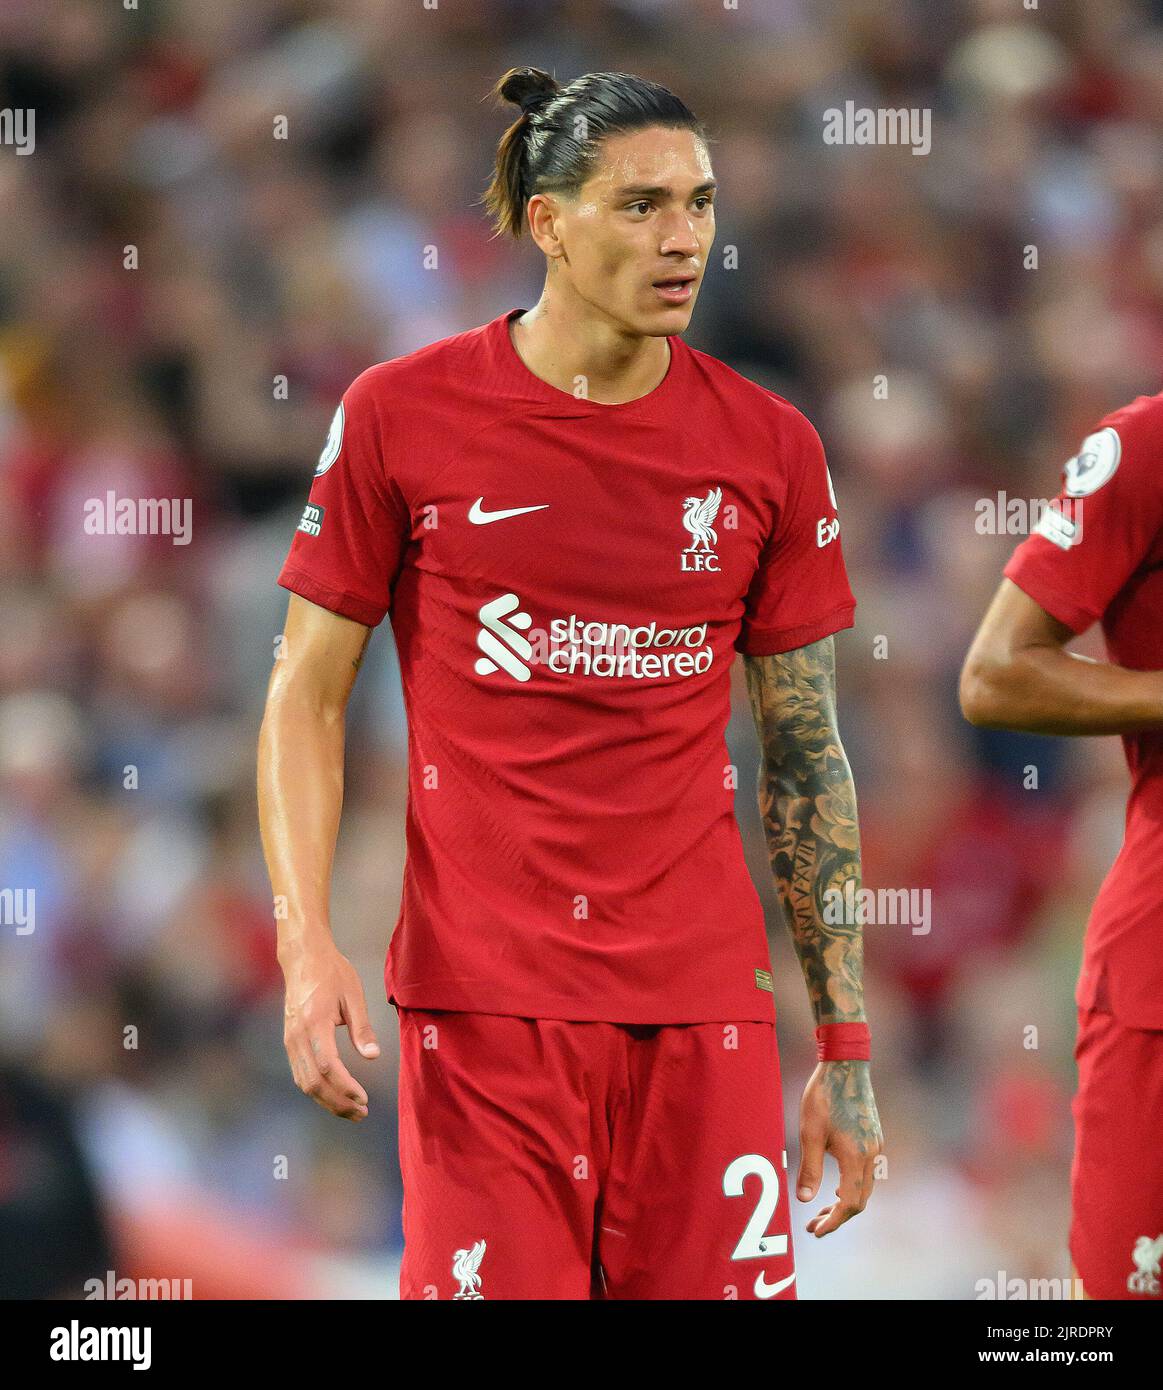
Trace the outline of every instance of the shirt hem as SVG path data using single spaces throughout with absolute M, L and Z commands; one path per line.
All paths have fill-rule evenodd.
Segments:
M 279 586 L 296 593 L 311 602 L 365 626 L 376 627 L 382 622 L 388 610 L 350 593 L 332 588 L 298 569 L 285 567 L 277 579 Z
M 1078 1008 L 1086 1011 L 1110 1015 L 1124 1028 L 1138 1032 L 1163 1033 L 1163 1011 L 1149 1006 L 1141 1009 L 1127 1004 L 1117 987 L 1113 987 L 1108 973 L 1102 970 L 1096 979 L 1095 972 L 1088 972 L 1080 975 L 1075 992 L 1075 1002 Z
M 478 991 L 471 992 L 451 986 L 417 985 L 402 988 L 386 982 L 388 1002 L 400 1008 L 554 1020 L 569 1022 L 596 1022 L 650 1026 L 743 1022 L 776 1023 L 776 1011 L 773 1000 L 767 1005 L 758 1004 L 751 1008 L 726 1005 L 694 1009 L 608 1006 L 594 1007 L 556 996 L 534 998 L 508 995 L 485 995 Z
M 1011 561 L 1004 569 L 1003 574 L 1052 617 L 1066 626 L 1077 636 L 1099 620 L 1100 616 L 1080 607 L 1066 599 L 1050 586 L 1026 573 L 1024 563 Z
M 736 649 L 746 655 L 760 656 L 780 654 L 823 639 L 837 632 L 854 626 L 855 603 L 850 603 L 836 608 L 813 622 L 789 628 L 777 629 L 752 629 L 736 642 Z

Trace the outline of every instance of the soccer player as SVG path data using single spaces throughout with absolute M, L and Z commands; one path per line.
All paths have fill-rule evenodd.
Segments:
M 1161 1298 L 1160 1264 L 1163 1257 L 1163 877 L 1163 418 L 1163 395 L 1141 397 L 1102 419 L 1064 468 L 1061 491 L 1034 532 L 1018 546 L 967 657 L 961 679 L 961 709 L 977 725 L 1059 735 L 1122 735 L 1132 780 L 1124 844 L 1098 895 L 1089 920 L 1077 993 L 1079 1089 L 1073 1107 L 1075 1124 L 1070 1251 L 1088 1298 Z M 1110 661 L 1103 664 L 1064 649 L 1069 640 L 1100 622 Z
M 832 635 L 854 621 L 831 484 L 818 434 L 792 405 L 683 343 L 713 242 L 715 182 L 701 125 L 669 90 L 630 74 L 592 73 L 563 86 L 527 67 L 506 73 L 492 93 L 522 110 L 501 141 L 486 203 L 501 233 L 529 232 L 548 262 L 541 301 L 362 373 L 342 397 L 279 583 L 293 591 L 260 742 L 261 821 L 273 888 L 289 905 L 277 948 L 287 981 L 285 1042 L 297 1085 L 338 1116 L 365 1117 L 368 1095 L 339 1059 L 334 1029 L 344 1023 L 364 1058 L 378 1055 L 358 977 L 330 936 L 327 896 L 342 793 L 344 707 L 370 632 L 390 611 L 409 722 L 408 863 L 385 978 L 401 1026 L 400 1153 L 404 1190 L 403 1298 L 795 1298 L 794 1270 L 771 975 L 761 905 L 745 866 L 726 743 L 732 657 L 742 651 L 763 754 L 760 796 L 772 864 L 812 1000 L 820 1061 L 803 1096 L 799 1200 L 815 1198 L 827 1149 L 839 1162 L 838 1196 L 806 1224 L 823 1237 L 865 1207 L 882 1138 L 869 1079 L 860 929 L 828 906 L 860 872 L 854 788 L 837 729 Z

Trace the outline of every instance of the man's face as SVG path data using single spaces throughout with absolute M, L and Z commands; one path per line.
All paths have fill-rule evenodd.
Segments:
M 568 277 L 572 291 L 632 333 L 655 336 L 682 333 L 689 324 L 715 234 L 713 175 L 706 146 L 693 132 L 655 127 L 610 137 L 602 143 L 599 164 L 575 198 L 548 198 L 544 217 L 557 237 L 542 248 L 556 253 L 560 272 Z M 659 286 L 665 280 L 686 280 L 685 285 Z

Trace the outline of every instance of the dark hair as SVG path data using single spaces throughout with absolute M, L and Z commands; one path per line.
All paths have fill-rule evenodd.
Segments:
M 596 167 L 601 141 L 610 135 L 652 126 L 691 130 L 706 142 L 709 138 L 701 122 L 678 97 L 663 86 L 632 74 L 617 72 L 588 73 L 561 87 L 553 76 L 537 68 L 525 67 L 509 69 L 487 95 L 497 101 L 521 106 L 522 114 L 504 134 L 497 149 L 495 175 L 481 200 L 494 221 L 496 235 L 507 233 L 518 239 L 523 233 L 525 206 L 534 194 L 543 192 L 576 194 Z

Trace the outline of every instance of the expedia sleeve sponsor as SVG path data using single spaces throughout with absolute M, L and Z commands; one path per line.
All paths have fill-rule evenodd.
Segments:
M 795 412 L 786 416 L 772 468 L 776 471 L 770 533 L 761 551 L 754 579 L 747 595 L 737 648 L 748 655 L 767 655 L 792 650 L 852 626 L 855 603 L 848 579 L 840 542 L 840 525 L 831 480 L 820 437 L 805 416 Z

